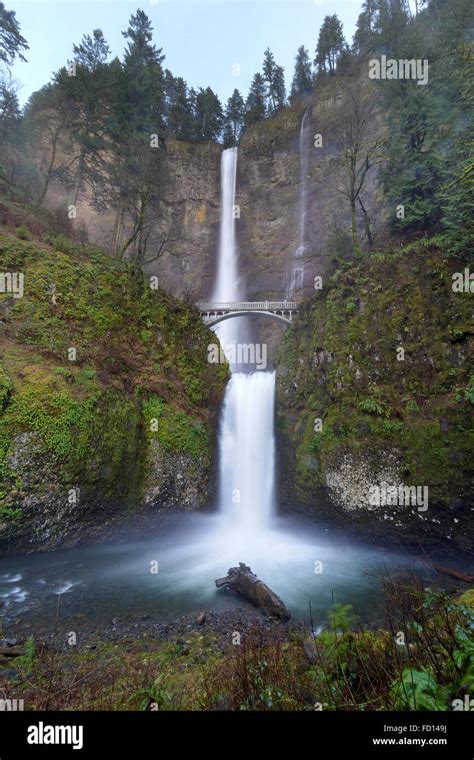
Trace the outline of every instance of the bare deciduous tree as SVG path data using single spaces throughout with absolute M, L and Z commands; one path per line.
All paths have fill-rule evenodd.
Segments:
M 368 86 L 361 86 L 356 89 L 349 84 L 343 84 L 339 94 L 339 105 L 335 108 L 331 126 L 333 142 L 337 150 L 336 164 L 338 178 L 340 182 L 339 190 L 349 203 L 351 216 L 351 229 L 353 250 L 356 255 L 361 251 L 358 233 L 357 214 L 361 212 L 368 244 L 372 244 L 371 224 L 364 200 L 368 176 L 372 169 L 383 161 L 383 150 L 386 140 L 379 113 L 378 91 Z

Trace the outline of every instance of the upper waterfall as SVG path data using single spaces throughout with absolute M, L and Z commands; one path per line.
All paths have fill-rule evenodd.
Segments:
M 236 236 L 234 210 L 235 206 L 238 152 L 237 146 L 223 151 L 221 159 L 221 183 L 219 245 L 218 250 L 216 280 L 211 299 L 216 302 L 229 302 L 242 300 L 243 294 L 240 282 L 238 268 L 238 250 Z M 238 320 L 230 320 L 217 327 L 215 331 L 222 345 L 225 346 L 238 340 L 241 328 Z
M 211 300 L 218 302 L 237 301 L 242 300 L 242 293 L 240 292 L 237 257 L 237 250 L 234 213 L 235 204 L 238 148 L 234 147 L 223 151 L 221 161 L 221 211 L 216 279 Z

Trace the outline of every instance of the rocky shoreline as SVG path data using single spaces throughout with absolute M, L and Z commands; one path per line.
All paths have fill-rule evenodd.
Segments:
M 31 619 L 26 615 L 11 622 L 3 629 L 4 638 L 0 638 L 0 651 L 22 649 L 28 638 L 34 637 L 35 645 L 64 652 L 71 647 L 67 643 L 67 636 L 73 628 L 77 639 L 74 645 L 76 651 L 93 651 L 100 642 L 115 643 L 131 641 L 153 646 L 172 641 L 180 647 L 183 655 L 187 655 L 186 639 L 196 634 L 211 634 L 215 642 L 215 648 L 223 653 L 232 641 L 232 637 L 236 632 L 243 638 L 257 627 L 276 640 L 286 640 L 290 630 L 303 629 L 306 625 L 302 622 L 285 622 L 274 620 L 251 608 L 238 608 L 221 611 L 210 610 L 182 615 L 171 615 L 163 619 L 157 619 L 148 614 L 123 617 L 115 617 L 99 623 L 90 619 L 78 616 L 60 624 L 50 619 Z M 0 676 L 2 668 L 12 662 L 13 658 L 0 656 Z

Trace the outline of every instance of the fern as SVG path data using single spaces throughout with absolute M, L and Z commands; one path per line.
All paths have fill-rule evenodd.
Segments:
M 391 687 L 395 702 L 396 709 L 405 710 L 426 710 L 430 711 L 443 710 L 447 710 L 448 692 L 448 688 L 439 684 L 436 679 L 431 669 L 425 669 L 417 670 L 408 667 L 403 670 L 400 678 L 397 682 L 393 683 Z

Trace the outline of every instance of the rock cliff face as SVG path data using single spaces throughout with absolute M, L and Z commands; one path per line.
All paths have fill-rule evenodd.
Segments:
M 162 214 L 158 224 L 159 239 L 168 238 L 167 249 L 157 263 L 149 267 L 148 273 L 159 276 L 162 287 L 179 297 L 197 300 L 206 297 L 211 291 L 213 285 L 218 238 L 220 207 L 220 165 L 221 147 L 215 144 L 195 145 L 170 140 L 167 147 L 168 163 L 168 175 L 167 186 L 162 205 Z
M 468 368 L 472 365 L 473 337 L 470 309 L 471 294 L 452 292 L 452 274 L 464 269 L 437 241 L 421 243 L 380 253 L 365 254 L 360 263 L 340 267 L 317 296 L 307 300 L 296 323 L 286 334 L 278 353 L 277 411 L 280 440 L 280 500 L 284 510 L 304 509 L 322 524 L 339 525 L 379 540 L 448 541 L 466 549 L 472 546 L 474 512 L 471 464 L 473 442 L 469 422 L 472 418 L 473 378 Z
M 335 99 L 328 83 L 307 101 L 284 109 L 271 118 L 257 123 L 246 131 L 239 147 L 237 187 L 237 234 L 240 253 L 240 269 L 246 284 L 249 297 L 281 297 L 285 293 L 299 240 L 302 183 L 306 179 L 305 274 L 304 284 L 306 295 L 312 291 L 314 276 L 327 274 L 334 269 L 334 237 L 347 241 L 351 223 L 350 208 L 342 193 L 341 173 L 336 161 L 338 152 L 334 130 Z M 220 208 L 220 159 L 222 147 L 212 143 L 203 145 L 167 140 L 167 178 L 160 215 L 153 238 L 167 241 L 165 253 L 148 267 L 149 274 L 158 275 L 162 286 L 175 295 L 193 300 L 207 298 L 212 291 L 216 262 Z M 78 223 L 85 224 L 92 242 L 104 245 L 111 243 L 114 220 L 112 214 L 98 215 L 87 205 L 87 197 L 78 204 Z M 376 168 L 370 170 L 364 200 L 376 233 L 383 225 L 383 213 L 374 185 Z M 64 193 L 53 186 L 49 199 L 52 205 L 57 204 Z M 300 145 L 300 128 L 306 113 L 303 141 Z M 303 159 L 307 170 L 306 177 L 302 178 L 300 168 Z M 321 135 L 321 144 L 315 145 L 315 135 Z M 125 220 L 123 238 L 127 229 Z
M 349 204 L 342 194 L 341 173 L 336 160 L 338 152 L 332 125 L 334 101 L 329 92 L 324 91 L 297 107 L 284 109 L 272 118 L 258 123 L 246 131 L 239 147 L 236 201 L 237 229 L 241 271 L 249 298 L 284 296 L 299 243 L 302 185 L 305 180 L 305 253 L 303 259 L 305 274 L 302 294 L 312 293 L 315 275 L 324 277 L 335 269 L 334 237 L 347 246 L 351 220 Z M 160 225 L 161 235 L 172 239 L 172 251 L 150 267 L 150 273 L 160 275 L 164 287 L 181 296 L 187 293 L 199 298 L 207 298 L 212 290 L 218 239 L 220 176 L 220 148 L 212 145 L 190 146 L 184 143 L 169 143 L 169 187 L 164 205 L 165 213 Z M 375 189 L 376 169 L 368 173 L 367 191 L 364 199 L 376 233 L 383 225 L 383 211 Z M 304 159 L 307 172 L 306 178 L 301 177 L 301 163 Z M 321 135 L 323 145 L 315 147 L 316 134 Z M 303 116 L 305 120 L 303 140 L 299 141 Z

